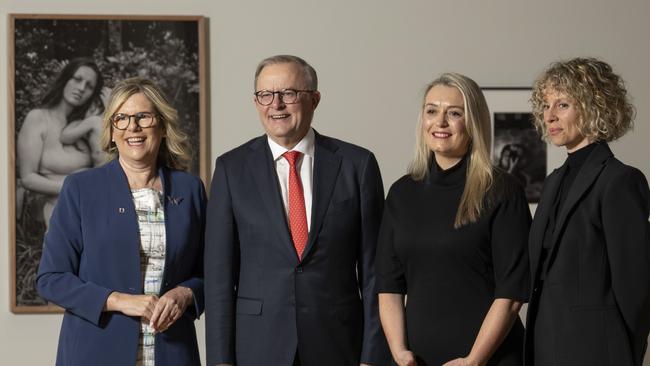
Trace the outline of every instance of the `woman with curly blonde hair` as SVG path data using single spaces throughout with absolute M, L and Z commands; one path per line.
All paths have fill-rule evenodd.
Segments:
M 577 58 L 552 64 L 535 82 L 531 99 L 536 125 L 542 136 L 555 145 L 565 147 L 569 156 L 565 163 L 547 178 L 530 232 L 529 245 L 533 289 L 527 316 L 526 364 L 539 366 L 590 365 L 641 365 L 650 328 L 650 263 L 649 192 L 646 178 L 638 169 L 625 165 L 615 158 L 607 143 L 621 137 L 631 128 L 634 112 L 622 80 L 607 63 L 593 58 Z

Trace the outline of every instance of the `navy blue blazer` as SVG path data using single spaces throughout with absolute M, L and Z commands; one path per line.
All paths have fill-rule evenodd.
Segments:
M 342 141 L 316 134 L 315 142 L 313 200 L 311 226 L 302 261 L 297 258 L 288 227 L 278 181 L 266 135 L 254 139 L 217 159 L 207 213 L 205 262 L 206 296 L 206 344 L 208 365 L 233 362 L 240 366 L 275 365 L 291 365 L 297 350 L 303 365 L 350 366 L 364 362 L 375 365 L 388 364 L 390 358 L 386 342 L 379 323 L 377 297 L 374 292 L 374 262 L 378 232 L 383 206 L 383 187 L 377 162 L 369 151 Z
M 70 175 L 65 180 L 46 235 L 37 280 L 37 290 L 42 297 L 64 308 L 65 312 L 60 333 L 56 365 L 120 365 L 135 364 L 140 330 L 140 318 L 127 316 L 120 313 L 102 311 L 109 294 L 114 291 L 132 294 L 143 294 L 140 261 L 140 240 L 137 216 L 125 173 L 116 159 L 101 167 Z M 184 315 L 165 332 L 157 334 L 155 340 L 156 365 L 200 365 L 194 322 L 203 311 L 203 268 L 202 264 L 205 197 L 204 185 L 198 178 L 184 172 L 162 168 L 158 171 L 163 184 L 166 237 L 167 246 L 161 295 L 179 285 L 190 288 L 194 296 L 194 306 L 189 306 Z

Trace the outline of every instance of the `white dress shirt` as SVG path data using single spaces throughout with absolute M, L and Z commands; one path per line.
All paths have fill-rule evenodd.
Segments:
M 312 195 L 313 187 L 313 171 L 315 144 L 315 134 L 311 127 L 305 137 L 291 150 L 301 152 L 302 156 L 296 162 L 302 185 L 305 202 L 308 230 L 310 230 L 311 226 Z M 290 168 L 288 161 L 282 155 L 289 150 L 273 141 L 270 137 L 267 136 L 268 143 L 273 157 L 281 191 L 281 194 L 287 219 L 289 214 L 288 197 L 289 176 Z

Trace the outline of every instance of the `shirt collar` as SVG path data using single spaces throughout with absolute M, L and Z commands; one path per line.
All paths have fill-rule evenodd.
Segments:
M 291 149 L 293 151 L 298 151 L 305 155 L 313 157 L 315 148 L 315 135 L 314 130 L 310 128 L 307 134 L 303 138 L 296 146 Z M 290 150 L 278 144 L 274 141 L 267 135 L 267 139 L 270 149 L 272 153 L 273 159 L 275 161 L 282 157 L 283 154 Z

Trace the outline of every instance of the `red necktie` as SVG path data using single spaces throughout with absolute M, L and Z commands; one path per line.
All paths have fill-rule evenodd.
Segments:
M 304 194 L 299 173 L 297 172 L 296 162 L 303 153 L 296 151 L 288 151 L 282 155 L 288 162 L 290 166 L 288 192 L 289 218 L 289 226 L 295 249 L 298 255 L 299 259 L 302 259 L 302 255 L 306 245 L 308 236 L 308 230 Z

